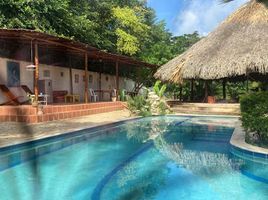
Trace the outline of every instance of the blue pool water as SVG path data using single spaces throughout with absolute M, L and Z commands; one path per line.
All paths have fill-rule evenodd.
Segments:
M 223 199 L 268 200 L 268 159 L 258 155 L 253 156 L 230 146 L 229 142 L 234 129 L 233 124 L 237 118 L 185 117 L 170 117 L 152 117 L 139 119 L 93 129 L 85 130 L 10 148 L 0 149 L 0 200 L 69 200 L 152 200 L 175 200 L 179 199 L 198 200 Z

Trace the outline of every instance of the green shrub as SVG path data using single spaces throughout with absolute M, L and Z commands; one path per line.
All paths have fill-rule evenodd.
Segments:
M 141 95 L 137 95 L 139 96 L 136 96 L 128 98 L 127 103 L 128 108 L 132 114 L 143 116 L 151 116 L 151 110 L 150 112 L 151 107 L 149 103 L 147 102 L 145 97 Z
M 126 94 L 125 90 L 120 90 L 119 93 L 120 101 L 126 101 L 126 99 L 127 101 Z
M 258 135 L 259 139 L 258 145 L 264 146 L 268 146 L 268 92 L 260 92 L 256 93 L 253 93 L 245 95 L 240 99 L 241 109 L 242 120 L 242 124 L 247 134 L 246 138 L 248 143 L 250 140 L 249 132 L 252 132 Z
M 237 103 L 239 99 L 240 101 L 240 96 L 244 94 L 245 94 L 246 90 L 243 84 L 241 83 L 228 83 L 227 86 L 227 91 L 231 99 L 231 100 L 235 100 Z
M 162 115 L 166 115 L 168 112 L 169 111 L 165 103 L 164 102 L 160 102 L 158 106 L 159 110 L 159 114 Z
M 155 95 L 158 95 L 161 99 L 163 97 L 167 87 L 165 84 L 160 87 L 161 81 L 156 81 L 156 82 L 153 88 L 155 93 L 157 94 Z

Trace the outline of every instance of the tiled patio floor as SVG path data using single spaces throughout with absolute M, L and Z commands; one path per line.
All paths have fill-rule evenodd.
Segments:
M 46 137 L 76 130 L 90 127 L 107 123 L 111 123 L 117 121 L 130 118 L 130 113 L 126 110 L 117 111 L 92 115 L 75 118 L 63 120 L 42 123 L 27 125 L 27 124 L 12 122 L 0 122 L 0 147 L 6 146 L 32 140 Z

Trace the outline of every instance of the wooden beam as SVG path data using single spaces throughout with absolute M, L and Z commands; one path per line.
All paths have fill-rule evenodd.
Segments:
M 73 94 L 73 81 L 72 72 L 72 68 L 70 65 L 69 69 L 70 81 L 70 92 L 72 96 Z
M 191 79 L 190 86 L 191 87 L 190 90 L 190 100 L 193 101 L 194 97 L 194 90 L 193 92 L 194 88 L 194 81 L 195 80 Z
M 119 64 L 117 60 L 116 63 L 116 92 L 117 94 L 116 95 L 118 99 L 119 91 Z
M 52 41 L 47 39 L 37 38 L 37 36 L 29 36 L 25 34 L 21 35 L 25 38 L 27 38 L 33 40 L 37 40 L 43 42 L 52 44 L 65 47 L 67 49 L 72 49 L 78 51 L 82 53 L 89 50 L 90 47 L 85 47 L 81 48 L 80 46 L 80 48 L 78 47 L 70 46 L 70 44 L 64 44 L 63 41 Z M 97 52 L 98 50 L 96 48 L 92 47 L 91 46 L 92 50 L 89 51 L 91 51 L 95 51 Z M 56 39 L 58 38 L 56 37 L 55 37 Z
M 182 101 L 182 92 L 183 88 L 182 85 L 180 85 L 179 98 L 180 101 Z
M 98 89 L 101 90 L 101 86 L 102 80 L 101 82 L 102 72 L 102 65 L 105 65 L 105 63 L 104 63 L 100 66 L 99 71 L 99 82 L 98 87 L 99 85 Z
M 86 51 L 85 53 L 85 84 L 84 99 L 85 103 L 88 103 L 88 92 L 89 94 L 88 84 L 89 80 L 88 82 L 88 55 Z
M 205 95 L 204 102 L 206 102 L 207 104 L 208 100 L 208 83 L 205 79 Z
M 224 80 L 222 81 L 223 95 L 223 99 L 226 100 L 226 80 Z
M 38 45 L 37 41 L 35 41 L 34 46 L 34 53 L 35 51 L 34 56 L 35 69 L 34 74 L 34 88 L 35 100 L 36 102 L 38 101 L 39 87 L 38 89 L 39 73 L 39 62 L 38 49 Z

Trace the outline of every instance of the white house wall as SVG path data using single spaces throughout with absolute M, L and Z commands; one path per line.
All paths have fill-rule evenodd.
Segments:
M 40 80 L 47 79 L 52 80 L 52 85 L 53 91 L 66 90 L 67 90 L 69 94 L 70 90 L 70 77 L 69 70 L 68 68 L 64 68 L 62 67 L 45 65 L 41 64 L 40 66 L 39 73 L 40 74 L 39 77 Z M 45 70 L 49 70 L 50 72 L 50 77 L 46 77 L 44 76 L 44 72 Z M 64 75 L 62 76 L 61 77 L 61 72 Z
M 71 91 L 69 68 L 40 64 L 39 73 L 39 80 L 48 79 L 52 80 L 52 87 L 53 91 L 66 90 L 70 93 Z M 27 85 L 33 92 L 33 71 L 26 71 L 26 66 L 30 64 L 29 62 L 15 60 L 4 58 L 0 58 L 0 84 L 4 84 L 7 85 L 7 61 L 12 61 L 20 63 L 20 85 Z M 84 70 L 72 69 L 73 94 L 80 94 L 80 100 L 83 101 L 84 97 Z M 110 90 L 116 88 L 116 77 L 108 74 L 101 74 L 101 89 L 106 90 Z M 119 89 L 125 89 L 128 91 L 132 91 L 135 83 L 131 80 L 123 77 L 119 77 Z M 92 75 L 92 82 L 89 83 L 89 87 L 95 90 L 99 89 L 99 73 L 95 72 L 89 72 L 89 75 Z M 6 101 L 6 99 L 0 91 L 0 104 Z M 50 73 L 50 77 L 45 77 L 44 71 L 49 69 Z M 109 94 L 105 93 L 104 96 L 104 100 L 110 100 Z M 79 79 L 78 83 L 75 82 L 75 76 L 78 75 Z M 15 89 L 12 90 L 15 91 Z

